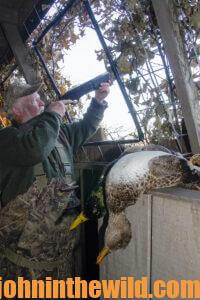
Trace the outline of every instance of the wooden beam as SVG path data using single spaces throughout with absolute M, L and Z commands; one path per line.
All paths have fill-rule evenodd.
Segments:
M 193 153 L 200 153 L 200 114 L 199 97 L 195 86 L 193 81 L 187 59 L 185 54 L 184 47 L 183 37 L 181 36 L 179 24 L 180 22 L 176 15 L 176 8 L 174 4 L 174 0 L 152 0 L 153 5 L 154 9 L 160 29 L 166 51 L 174 78 L 178 97 L 181 102 L 184 117 L 187 130 L 189 137 L 190 142 Z
M 30 55 L 27 49 L 22 40 L 17 26 L 12 24 L 3 23 L 2 25 L 5 35 L 10 46 L 16 59 L 18 65 L 22 71 L 27 83 L 32 84 L 38 81 L 36 73 L 33 67 Z
M 5 23 L 17 24 L 18 22 L 18 12 L 17 10 L 13 10 L 4 6 L 0 6 L 0 23 L 7 22 Z

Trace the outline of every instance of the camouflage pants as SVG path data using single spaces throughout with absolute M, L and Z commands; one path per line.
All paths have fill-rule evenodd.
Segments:
M 60 261 L 60 263 L 50 270 L 49 268 L 40 269 L 17 265 L 4 255 L 0 254 L 0 276 L 5 280 L 16 280 L 19 276 L 29 280 L 36 279 L 40 279 L 45 280 L 45 277 L 51 277 L 54 279 L 64 279 L 76 276 L 74 268 L 74 249 L 79 241 L 79 232 L 75 231 L 70 232 L 69 227 L 75 216 L 74 214 L 66 216 L 63 212 L 65 210 L 67 201 L 71 196 L 73 192 L 61 192 L 60 188 L 61 184 L 58 180 L 52 180 L 50 184 L 41 190 L 38 188 L 35 182 L 25 194 L 17 196 L 14 200 L 8 203 L 6 207 L 0 210 L 0 239 L 1 249 L 9 249 L 28 260 L 35 262 L 51 262 Z

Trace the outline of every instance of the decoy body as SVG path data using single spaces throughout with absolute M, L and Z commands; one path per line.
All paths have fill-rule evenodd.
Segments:
M 106 201 L 109 214 L 108 226 L 107 226 L 104 239 L 105 247 L 100 253 L 97 259 L 97 263 L 100 263 L 109 252 L 124 248 L 128 245 L 131 239 L 131 226 L 126 216 L 125 211 L 129 206 L 134 205 L 141 195 L 155 189 L 166 187 L 179 186 L 200 190 L 200 168 L 192 164 L 194 163 L 199 166 L 200 155 L 195 155 L 194 159 L 191 161 L 186 160 L 181 154 L 172 153 L 167 149 L 161 147 L 161 151 L 157 150 L 149 151 L 148 148 L 138 152 L 128 153 L 120 158 L 111 168 L 107 174 L 105 185 Z

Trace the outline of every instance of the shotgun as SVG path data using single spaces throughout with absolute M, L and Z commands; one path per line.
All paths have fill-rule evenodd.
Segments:
M 67 99 L 74 100 L 79 100 L 79 98 L 88 93 L 99 88 L 100 84 L 104 82 L 109 82 L 110 78 L 110 74 L 106 72 L 76 87 L 70 90 L 64 94 L 65 95 L 60 96 L 59 100 Z

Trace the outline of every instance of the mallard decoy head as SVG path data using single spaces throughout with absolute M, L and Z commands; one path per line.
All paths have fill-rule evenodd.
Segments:
M 97 259 L 97 264 L 100 264 L 103 260 L 105 256 L 113 251 L 115 251 L 121 249 L 126 248 L 130 241 L 132 236 L 131 227 L 131 225 L 124 212 L 117 214 L 110 213 L 109 217 L 109 221 L 105 234 L 105 246 L 101 251 Z

